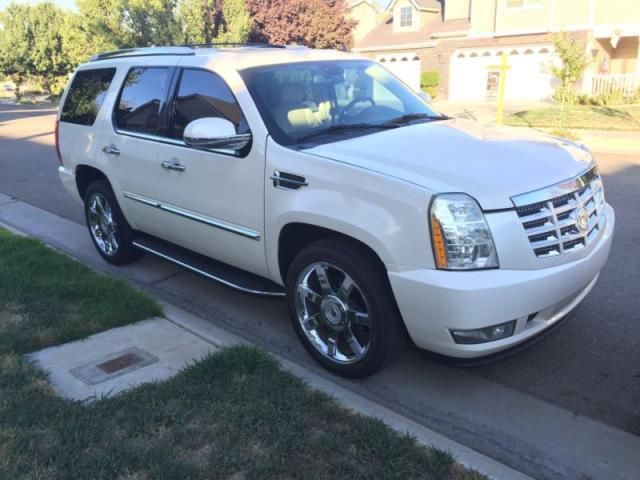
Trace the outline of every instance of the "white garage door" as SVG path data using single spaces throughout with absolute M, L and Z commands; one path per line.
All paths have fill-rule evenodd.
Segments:
M 553 93 L 555 81 L 549 68 L 554 60 L 551 45 L 538 45 L 536 46 L 508 47 L 504 48 L 508 55 L 508 67 L 505 88 L 505 100 L 538 100 L 549 98 Z M 450 75 L 449 100 L 490 100 L 495 98 L 498 75 L 498 70 L 491 67 L 500 65 L 503 49 L 464 49 L 456 50 L 452 55 L 450 66 Z
M 377 56 L 376 60 L 382 64 L 386 68 L 416 91 L 420 91 L 421 61 L 415 53 L 395 53 Z

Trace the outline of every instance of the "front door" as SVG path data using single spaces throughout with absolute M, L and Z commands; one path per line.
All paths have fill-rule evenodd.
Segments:
M 162 192 L 161 200 L 165 208 L 166 239 L 200 253 L 260 275 L 268 275 L 264 244 L 264 156 L 259 148 L 248 147 L 239 152 L 198 150 L 186 146 L 182 140 L 185 127 L 193 120 L 208 117 L 224 118 L 232 122 L 238 133 L 249 133 L 249 127 L 233 94 L 222 77 L 208 70 L 184 67 L 178 74 L 175 93 L 167 120 L 167 135 L 169 143 L 160 148 L 154 180 Z

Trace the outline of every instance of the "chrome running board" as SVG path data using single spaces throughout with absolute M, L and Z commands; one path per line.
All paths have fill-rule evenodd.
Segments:
M 132 243 L 136 247 L 145 252 L 150 253 L 223 285 L 248 294 L 271 297 L 285 297 L 285 292 L 283 287 L 267 279 L 231 266 L 154 237 L 144 234 L 139 234 Z

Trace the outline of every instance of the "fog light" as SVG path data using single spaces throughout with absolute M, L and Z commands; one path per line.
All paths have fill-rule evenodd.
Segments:
M 514 333 L 516 322 L 515 320 L 509 322 L 480 329 L 472 330 L 451 330 L 451 334 L 455 342 L 459 344 L 476 344 L 499 340 L 512 336 Z

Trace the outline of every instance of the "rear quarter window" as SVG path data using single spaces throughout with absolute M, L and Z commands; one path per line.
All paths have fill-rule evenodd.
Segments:
M 92 126 L 96 119 L 102 104 L 116 71 L 115 67 L 103 69 L 83 70 L 76 73 L 69 89 L 62 111 L 60 120 L 64 122 L 88 126 Z

